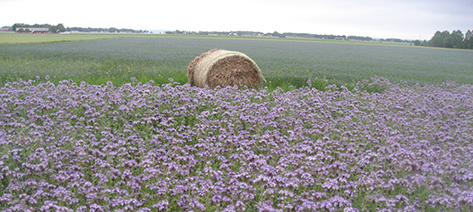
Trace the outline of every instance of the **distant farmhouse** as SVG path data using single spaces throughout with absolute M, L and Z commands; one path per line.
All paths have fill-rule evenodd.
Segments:
M 9 27 L 2 27 L 1 29 L 0 27 L 0 32 L 10 32 L 13 30 Z
M 26 33 L 39 34 L 43 34 L 50 33 L 50 29 L 45 27 L 17 27 L 16 30 L 17 33 Z

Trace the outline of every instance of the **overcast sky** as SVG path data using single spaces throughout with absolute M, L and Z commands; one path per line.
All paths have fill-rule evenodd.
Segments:
M 464 33 L 469 29 L 473 31 L 473 0 L 331 0 L 193 0 L 80 0 L 73 1 L 65 0 L 0 0 L 0 26 L 10 26 L 15 23 L 38 24 L 46 23 L 54 25 L 61 23 L 66 27 L 109 27 L 151 30 L 225 31 L 240 30 L 244 31 L 279 32 L 299 32 L 323 34 L 369 36 L 375 38 L 430 39 L 437 30 L 446 30 L 451 31 L 459 29 Z

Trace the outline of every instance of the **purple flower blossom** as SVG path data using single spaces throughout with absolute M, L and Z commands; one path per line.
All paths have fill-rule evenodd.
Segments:
M 169 206 L 169 202 L 166 200 L 160 200 L 162 201 L 158 201 L 155 205 L 154 203 L 153 208 L 155 208 L 161 211 L 163 210 L 167 210 L 168 206 Z

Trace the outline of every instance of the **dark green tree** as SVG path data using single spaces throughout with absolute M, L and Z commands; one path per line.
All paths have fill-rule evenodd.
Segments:
M 471 30 L 468 30 L 465 35 L 465 39 L 463 41 L 463 47 L 467 49 L 473 49 L 473 32 L 472 34 Z
M 62 23 L 61 23 L 57 25 L 57 30 L 60 32 L 65 32 L 66 30 L 66 29 Z
M 451 39 L 452 37 L 453 43 L 453 48 L 463 48 L 463 40 L 464 36 L 462 32 L 460 31 L 462 30 L 454 30 L 450 35 Z
M 453 48 L 453 40 L 450 35 L 450 32 L 446 30 L 441 33 L 442 47 L 449 48 Z
M 454 46 L 454 39 L 450 36 L 446 37 L 443 41 L 443 47 L 448 48 L 453 48 Z
M 443 44 L 442 33 L 439 31 L 438 30 L 430 40 L 429 42 L 429 46 L 436 47 L 443 47 Z

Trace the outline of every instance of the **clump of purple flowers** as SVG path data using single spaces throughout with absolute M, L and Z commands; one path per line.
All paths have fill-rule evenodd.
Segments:
M 411 86 L 404 84 L 394 84 L 382 78 L 375 78 L 370 82 L 361 82 L 351 91 L 342 86 L 329 86 L 325 92 L 308 86 L 286 92 L 280 89 L 256 91 L 229 87 L 212 90 L 173 83 L 161 85 L 135 82 L 118 87 L 110 83 L 103 85 L 77 84 L 70 80 L 55 85 L 49 82 L 21 81 L 8 83 L 0 89 L 0 205 L 3 211 L 192 211 L 243 211 L 248 210 L 271 211 L 358 211 L 391 210 L 419 211 L 426 210 L 473 210 L 473 86 L 448 83 L 432 86 Z M 367 93 L 362 87 L 382 88 L 382 93 Z

